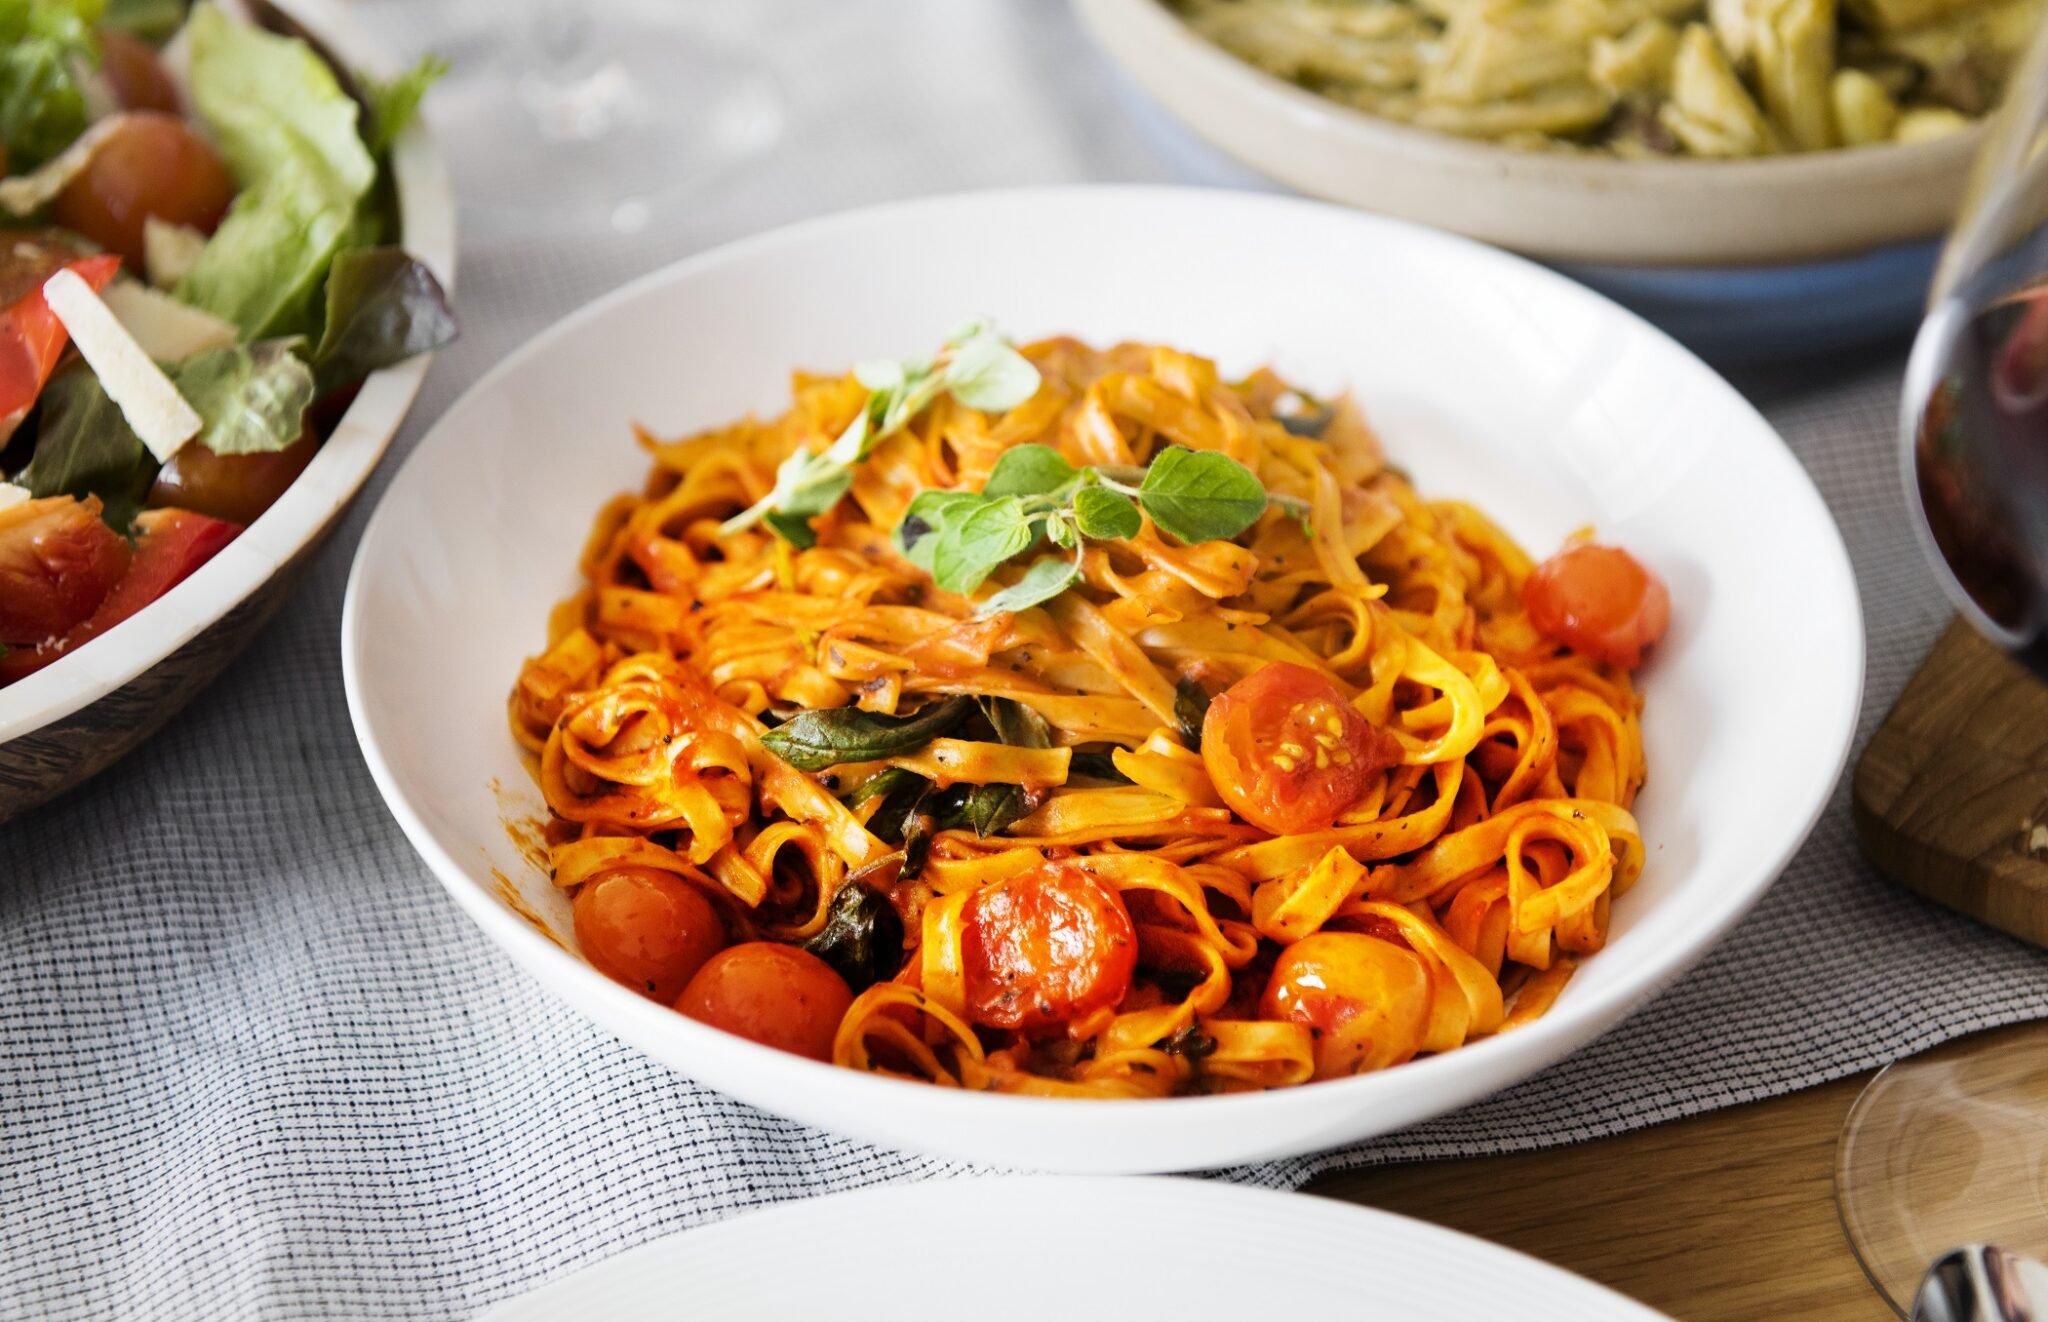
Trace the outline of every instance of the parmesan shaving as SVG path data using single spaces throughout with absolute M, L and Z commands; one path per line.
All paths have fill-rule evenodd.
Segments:
M 160 463 L 166 461 L 201 429 L 203 420 L 89 284 L 69 269 L 56 272 L 43 286 L 45 300 L 128 423 Z

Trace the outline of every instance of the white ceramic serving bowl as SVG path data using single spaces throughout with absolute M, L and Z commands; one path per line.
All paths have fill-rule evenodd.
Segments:
M 1547 270 L 1467 241 L 1311 202 L 1214 190 L 1110 187 L 990 192 L 897 204 L 799 224 L 664 268 L 575 314 L 502 362 L 443 417 L 394 480 L 362 541 L 344 607 L 342 650 L 349 705 L 367 761 L 397 820 L 454 898 L 523 967 L 600 1026 L 692 1077 L 765 1109 L 877 1142 L 1008 1166 L 1091 1172 L 1188 1170 L 1318 1149 L 1397 1129 L 1526 1078 L 1611 1026 L 1695 961 L 1755 901 L 1807 834 L 1842 766 L 1859 702 L 1863 652 L 1859 607 L 1845 550 L 1812 484 L 1767 424 L 1728 385 L 1644 322 Z M 699 1024 L 604 978 L 575 956 L 569 906 L 508 836 L 506 819 L 544 814 L 506 725 L 505 702 L 523 658 L 543 647 L 548 608 L 576 587 L 577 552 L 602 502 L 642 483 L 648 463 L 627 429 L 636 420 L 669 435 L 786 407 L 789 372 L 923 350 L 977 314 L 1021 339 L 1056 333 L 1169 342 L 1215 356 L 1232 373 L 1268 363 L 1317 393 L 1354 387 L 1391 453 L 1427 493 L 1473 499 L 1539 553 L 1590 522 L 1649 561 L 1671 584 L 1675 623 L 1644 675 L 1651 777 L 1638 806 L 1650 858 L 1640 885 L 1615 907 L 1610 946 L 1586 962 L 1551 1012 L 1530 1027 L 1371 1076 L 1253 1095 L 1102 1104 L 963 1093 L 837 1069 L 766 1049 Z
M 1953 217 L 1981 129 L 1926 143 L 1730 161 L 1640 160 L 1518 149 L 1416 128 L 1354 110 L 1269 75 L 1197 35 L 1157 0 L 1073 0 L 1094 38 L 1145 91 L 1209 142 L 1256 170 L 1307 193 L 1461 233 L 1548 260 L 1678 267 L 1782 263 L 1841 257 L 1941 233 Z
M 109 765 L 157 728 L 217 674 L 279 607 L 312 550 L 336 522 L 389 445 L 423 383 L 431 356 L 420 356 L 370 376 L 304 473 L 243 534 L 178 586 L 98 639 L 0 692 L 0 821 L 50 798 Z M 445 163 L 423 124 L 417 123 L 394 144 L 392 162 L 401 220 L 399 242 L 453 291 L 456 218 Z M 398 69 L 337 0 L 283 0 L 282 6 L 352 67 L 391 77 Z

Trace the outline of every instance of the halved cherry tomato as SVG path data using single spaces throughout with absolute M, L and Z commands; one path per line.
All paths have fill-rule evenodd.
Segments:
M 136 112 L 98 147 L 86 168 L 65 187 L 54 203 L 52 214 L 56 222 L 141 267 L 144 259 L 144 225 L 148 217 L 210 233 L 219 223 L 236 195 L 233 180 L 214 149 L 178 116 L 152 111 Z
M 317 442 L 310 431 L 280 451 L 222 455 L 200 444 L 185 444 L 161 467 L 148 495 L 149 505 L 185 509 L 245 525 L 253 523 L 307 467 L 317 451 Z
M 1377 937 L 1358 933 L 1325 931 L 1308 935 L 1280 952 L 1260 1004 L 1261 1018 L 1307 1024 L 1314 1035 L 1315 1079 L 1328 1079 L 1379 1069 L 1409 1059 L 1419 1047 L 1427 1021 L 1431 995 L 1429 970 L 1412 951 Z
M 92 616 L 130 564 L 129 545 L 101 519 L 101 503 L 94 497 L 54 496 L 20 503 L 0 511 L 0 643 L 10 648 L 31 647 L 63 636 Z
M 983 1026 L 1037 1033 L 1055 1030 L 1074 1019 L 1118 1003 L 1130 987 L 1138 948 L 1130 916 L 1119 894 L 1077 866 L 1055 860 L 979 891 L 964 907 L 963 964 L 968 1017 Z
M 130 111 L 149 110 L 175 114 L 181 109 L 176 86 L 164 69 L 156 51 L 146 42 L 117 28 L 101 28 L 96 32 L 102 59 L 102 68 L 120 105 Z
M 1298 834 L 1327 828 L 1360 797 L 1371 774 L 1399 761 L 1399 745 L 1366 721 L 1328 678 L 1302 665 L 1277 661 L 1252 673 L 1212 700 L 1203 723 L 1200 748 L 1213 784 L 1227 805 L 1243 819 L 1274 834 Z
M 591 964 L 611 978 L 665 1004 L 673 1004 L 701 967 L 725 944 L 724 924 L 708 899 L 695 888 L 668 872 L 634 865 L 603 874 L 580 887 L 573 904 L 573 921 L 578 943 Z
M 11 682 L 39 669 L 117 625 L 169 591 L 227 545 L 243 530 L 237 525 L 181 510 L 150 510 L 136 516 L 138 538 L 131 557 L 118 536 L 126 567 L 101 595 L 88 617 L 50 641 L 39 641 L 39 645 L 12 648 L 0 657 L 0 684 Z M 72 504 L 90 505 L 97 521 L 99 504 L 95 497 Z M 0 580 L 0 595 L 5 593 L 5 582 Z
M 822 1061 L 830 1060 L 835 1035 L 852 1001 L 852 993 L 838 973 L 818 957 L 798 947 L 757 940 L 732 946 L 712 956 L 690 980 L 674 1007 L 682 1014 L 761 1044 Z
M 21 290 L 19 297 L 0 314 L 0 444 L 4 442 L 30 411 L 68 343 L 68 333 L 49 308 L 41 292 L 41 283 L 57 270 L 68 266 L 95 289 L 103 288 L 118 270 L 119 258 L 111 255 L 69 257 L 70 250 L 52 245 L 36 247 L 17 240 L 17 249 L 35 247 L 33 254 L 8 268 L 8 287 Z M 0 232 L 0 241 L 10 237 Z
M 1610 546 L 1583 544 L 1566 549 L 1541 563 L 1524 583 L 1523 602 L 1535 627 L 1547 636 L 1591 657 L 1631 669 L 1641 663 L 1643 649 L 1661 639 L 1669 625 L 1670 593 L 1661 580 L 1626 551 Z

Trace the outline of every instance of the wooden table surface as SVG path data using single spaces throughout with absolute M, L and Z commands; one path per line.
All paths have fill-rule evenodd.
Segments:
M 1616 1137 L 1541 1152 L 1386 1167 L 1319 1178 L 1307 1191 L 1434 1222 L 1508 1246 L 1600 1282 L 1685 1322 L 1797 1318 L 1804 1322 L 1880 1322 L 1894 1316 L 1865 1278 L 1843 1235 L 1833 1197 L 1836 1138 L 1852 1103 L 1870 1076 L 1865 1074 L 1772 1100 L 1715 1112 Z M 1975 1042 L 1989 1046 L 2028 1030 L 2023 1026 L 1981 1035 Z

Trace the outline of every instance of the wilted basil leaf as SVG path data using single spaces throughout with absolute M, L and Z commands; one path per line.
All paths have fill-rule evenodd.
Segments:
M 419 261 L 395 246 L 345 249 L 335 257 L 327 279 L 325 328 L 312 358 L 320 395 L 363 379 L 371 373 L 452 341 L 460 331 L 456 316 L 440 281 Z
M 1177 727 L 1185 745 L 1191 749 L 1199 749 L 1202 728 L 1212 698 L 1203 686 L 1191 678 L 1183 677 L 1176 682 L 1174 712 Z
M 996 835 L 1038 808 L 1046 796 L 1043 790 L 1028 790 L 1015 784 L 998 784 L 973 787 L 962 805 L 961 816 L 980 838 Z M 981 709 L 1000 740 L 1008 746 L 1043 749 L 1052 746 L 1052 728 L 1038 712 L 1024 703 L 1003 697 L 989 696 L 980 699 Z
M 819 772 L 844 763 L 870 761 L 913 751 L 956 727 L 973 709 L 972 698 L 954 697 L 930 704 L 910 716 L 888 716 L 851 707 L 805 711 L 761 737 L 763 745 L 788 764 L 807 772 Z
M 822 958 L 836 970 L 856 994 L 875 983 L 894 977 L 903 959 L 903 922 L 889 899 L 859 883 L 847 883 L 833 897 L 824 929 L 804 943 L 804 949 Z
M 1129 784 L 1134 783 L 1116 766 L 1112 754 L 1101 752 L 1076 752 L 1071 757 L 1069 767 L 1069 781 L 1080 778 L 1119 784 Z
M 63 494 L 76 496 L 97 495 L 103 502 L 103 520 L 125 536 L 143 504 L 159 466 L 92 372 L 80 366 L 55 376 L 43 390 L 36 449 L 28 465 L 13 479 L 38 498 Z

